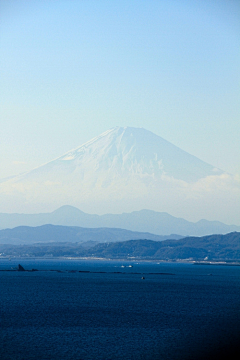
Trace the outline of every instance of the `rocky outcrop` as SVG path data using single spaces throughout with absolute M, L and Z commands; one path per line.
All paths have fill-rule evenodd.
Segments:
M 18 264 L 17 269 L 17 271 L 25 271 L 25 270 L 22 265 Z

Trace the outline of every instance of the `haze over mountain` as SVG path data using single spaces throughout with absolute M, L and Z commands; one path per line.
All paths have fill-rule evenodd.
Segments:
M 98 215 L 94 214 L 88 214 L 72 206 L 62 206 L 62 207 L 50 213 L 32 214 L 6 214 L 0 213 L 0 229 L 12 228 L 23 225 L 33 227 L 48 224 L 67 226 L 75 226 L 87 228 L 109 228 L 126 229 L 131 231 L 146 232 L 159 235 L 172 235 L 172 238 L 177 238 L 174 234 L 178 234 L 183 236 L 188 235 L 193 235 L 200 236 L 212 234 L 225 234 L 232 231 L 240 231 L 240 226 L 231 225 L 227 225 L 217 221 L 213 221 L 201 220 L 195 223 L 187 221 L 181 218 L 177 218 L 165 213 L 156 212 L 148 210 L 135 211 L 131 213 Z M 131 239 L 136 238 L 132 235 Z
M 166 211 L 175 215 L 196 220 L 201 218 L 216 219 L 230 223 L 239 223 L 239 218 L 236 214 L 240 207 L 240 188 L 239 183 L 234 177 L 215 167 L 206 163 L 182 150 L 160 137 L 142 128 L 125 128 L 117 127 L 106 132 L 60 157 L 29 172 L 4 181 L 0 185 L 0 195 L 1 211 L 33 212 L 42 211 L 48 211 L 67 203 L 79 207 L 85 211 L 92 213 L 126 212 L 146 208 L 158 211 Z
M 47 224 L 49 225 L 36 226 L 38 227 L 21 226 L 11 229 L 0 230 L 0 244 L 22 244 L 45 243 L 60 243 L 65 242 L 78 243 L 93 242 L 91 243 L 106 242 L 113 242 L 140 239 L 150 239 L 156 241 L 162 241 L 168 239 L 179 239 L 182 237 L 177 235 L 167 236 L 154 235 L 147 232 L 135 232 L 123 229 L 99 228 L 86 228 L 74 226 L 65 226 L 53 225 Z

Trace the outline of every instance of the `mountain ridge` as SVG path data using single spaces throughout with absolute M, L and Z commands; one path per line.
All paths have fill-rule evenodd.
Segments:
M 38 226 L 48 224 L 67 226 L 77 226 L 91 228 L 103 227 L 124 229 L 132 231 L 147 232 L 158 235 L 163 235 L 178 234 L 182 236 L 193 235 L 202 236 L 214 233 L 227 233 L 233 231 L 240 231 L 240 227 L 235 225 L 229 225 L 216 221 L 200 220 L 196 223 L 190 222 L 182 218 L 177 218 L 165 212 L 162 213 L 151 210 L 146 210 L 135 211 L 131 213 L 113 214 L 98 215 L 94 214 L 88 214 L 75 207 L 69 205 L 65 205 L 57 209 L 50 213 L 30 214 L 8 214 L 0 213 L 0 229 L 13 228 L 19 226 Z
M 156 235 L 148 232 L 139 232 L 122 229 L 101 227 L 102 228 L 87 228 L 75 226 L 68 226 L 48 224 L 34 227 L 26 226 L 19 226 L 12 229 L 4 229 L 0 230 L 0 244 L 23 244 L 46 243 L 59 243 L 66 242 L 77 243 L 94 242 L 98 243 L 105 242 L 119 242 L 132 239 L 147 238 L 156 241 L 162 241 L 170 238 L 173 239 L 180 239 L 181 236 L 173 234 L 169 236 Z

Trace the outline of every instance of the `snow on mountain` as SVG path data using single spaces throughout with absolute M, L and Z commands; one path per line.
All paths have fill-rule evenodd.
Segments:
M 233 186 L 229 175 L 180 149 L 162 138 L 142 128 L 117 127 L 107 131 L 77 148 L 56 159 L 29 172 L 11 179 L 0 184 L 0 200 L 24 204 L 28 210 L 33 206 L 38 206 L 38 210 L 52 209 L 67 203 L 78 207 L 90 212 L 109 212 L 130 211 L 143 208 L 150 208 L 156 210 L 172 212 L 170 208 L 174 206 L 179 208 L 180 203 L 189 207 L 193 202 L 207 205 L 216 191 L 225 191 Z
M 25 179 L 39 179 L 39 177 L 54 181 L 62 178 L 68 180 L 72 179 L 80 181 L 90 181 L 92 185 L 99 181 L 99 175 L 103 186 L 109 186 L 109 181 L 120 177 L 127 178 L 136 176 L 144 180 L 146 178 L 153 180 L 159 178 L 163 175 L 188 182 L 193 182 L 210 175 L 223 173 L 223 172 L 204 162 L 180 149 L 162 138 L 142 128 L 125 128 L 117 127 L 106 132 L 51 162 L 39 167 L 20 177 L 15 178 L 16 182 Z

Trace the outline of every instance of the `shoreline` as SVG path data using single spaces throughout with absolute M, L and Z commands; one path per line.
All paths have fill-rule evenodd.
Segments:
M 158 264 L 162 263 L 169 264 L 183 264 L 204 265 L 211 265 L 234 266 L 240 266 L 240 261 L 228 260 L 218 260 L 220 261 L 215 260 L 209 261 L 203 260 L 183 259 L 169 260 L 157 259 L 123 258 L 117 258 L 119 259 L 111 258 L 89 257 L 18 257 L 0 256 L 0 260 L 10 261 L 15 260 L 52 260 L 52 261 L 56 260 L 79 261 L 79 260 L 88 261 L 107 261 L 126 262 L 130 262 L 134 263 L 139 262 L 153 262 Z

